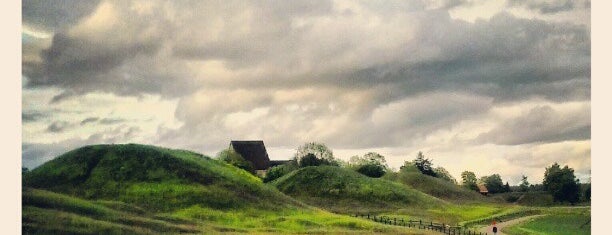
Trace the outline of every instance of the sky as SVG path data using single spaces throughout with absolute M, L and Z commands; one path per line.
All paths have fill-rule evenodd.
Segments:
M 591 158 L 591 5 L 589 0 L 428 0 L 378 1 L 121 1 L 23 0 L 22 6 L 22 162 L 25 167 L 33 168 L 67 151 L 87 144 L 138 143 L 193 150 L 212 156 L 229 145 L 230 140 L 263 139 L 271 159 L 289 159 L 300 144 L 313 141 L 327 144 L 337 158 L 347 160 L 352 156 L 374 151 L 384 155 L 389 165 L 397 169 L 406 161 L 412 161 L 419 151 L 459 179 L 462 171 L 474 171 L 478 177 L 496 173 L 511 184 L 517 184 L 523 174 L 533 183 L 541 183 L 545 168 L 555 162 L 571 167 L 582 182 L 590 180 Z

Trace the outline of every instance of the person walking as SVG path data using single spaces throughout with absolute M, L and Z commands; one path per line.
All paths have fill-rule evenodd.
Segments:
M 495 219 L 492 223 L 493 226 L 492 231 L 494 235 L 498 234 L 497 233 L 497 229 L 498 230 L 496 226 L 496 222 Z

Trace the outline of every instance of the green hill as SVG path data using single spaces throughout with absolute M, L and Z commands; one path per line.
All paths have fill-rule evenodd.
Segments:
M 22 234 L 150 234 L 213 233 L 229 232 L 236 233 L 333 233 L 356 234 L 362 233 L 421 234 L 419 230 L 389 226 L 365 220 L 331 213 L 311 207 L 283 194 L 273 187 L 262 183 L 260 179 L 243 170 L 194 152 L 133 144 L 121 145 L 96 145 L 83 147 L 66 153 L 24 174 L 22 197 Z
M 291 199 L 264 184 L 256 177 L 242 170 L 194 152 L 168 149 L 144 145 L 129 144 L 125 145 L 99 145 L 82 147 L 64 154 L 46 163 L 26 174 L 24 178 L 26 187 L 38 188 L 88 199 L 109 199 L 133 204 L 148 210 L 159 211 L 167 211 L 194 205 L 216 208 L 237 208 L 255 205 L 259 207 L 272 209 L 283 205 L 295 203 Z
M 415 168 L 413 169 L 403 169 L 396 173 L 387 174 L 384 178 L 389 180 L 398 182 L 409 186 L 427 194 L 438 198 L 455 202 L 486 201 L 486 197 L 482 196 L 477 192 L 467 189 L 442 179 L 423 174 Z
M 361 213 L 389 211 L 404 208 L 435 208 L 447 203 L 401 184 L 382 179 L 372 178 L 363 175 L 349 169 L 339 167 L 327 166 L 318 166 L 316 167 L 308 167 L 297 170 L 270 183 L 284 193 L 306 203 L 334 211 L 344 213 Z

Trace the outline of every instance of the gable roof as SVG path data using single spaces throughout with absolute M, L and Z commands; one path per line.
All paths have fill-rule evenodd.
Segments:
M 234 149 L 238 153 L 246 160 L 252 163 L 256 171 L 257 170 L 265 170 L 269 168 L 270 162 L 265 146 L 262 140 L 258 140 L 254 141 L 230 141 L 230 147 Z
M 479 190 L 479 192 L 483 193 L 487 192 L 488 194 L 488 189 L 483 185 L 477 185 Z

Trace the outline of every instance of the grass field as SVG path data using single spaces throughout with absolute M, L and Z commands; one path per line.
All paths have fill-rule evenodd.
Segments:
M 562 235 L 570 235 L 591 234 L 590 218 L 590 214 L 572 213 L 566 213 L 564 214 L 552 214 L 532 219 L 524 223 L 509 227 L 504 229 L 503 232 L 515 235 L 549 234 Z
M 137 207 L 125 203 L 112 201 L 91 201 L 47 191 L 27 188 L 23 193 L 23 234 L 164 234 L 225 232 L 248 233 L 327 233 L 362 234 L 376 233 L 387 234 L 433 234 L 425 231 L 385 225 L 366 220 L 335 214 L 314 208 L 287 208 L 280 210 L 262 210 L 255 207 L 230 210 L 222 210 L 197 206 L 193 206 L 172 212 L 152 213 Z
M 477 202 L 489 201 L 488 198 L 481 195 L 477 192 L 462 187 L 442 179 L 423 174 L 415 167 L 411 167 L 406 167 L 398 172 L 392 172 L 387 174 L 382 178 L 403 184 L 404 184 L 412 188 L 435 197 L 456 203 Z
M 492 219 L 503 220 L 534 214 L 553 214 L 558 217 L 547 217 L 533 225 L 526 223 L 524 227 L 510 228 L 521 232 L 554 229 L 554 224 L 589 219 L 590 208 L 560 207 L 556 208 L 524 206 L 505 203 L 503 199 L 487 198 L 446 181 L 408 171 L 390 174 L 383 178 L 370 178 L 347 168 L 327 166 L 309 167 L 299 169 L 265 185 L 261 179 L 241 169 L 194 152 L 134 144 L 85 146 L 62 155 L 23 175 L 23 234 L 141 234 L 210 233 L 228 232 L 237 233 L 263 233 L 418 234 L 433 234 L 429 231 L 387 225 L 349 216 L 355 213 L 370 213 L 408 220 L 420 220 L 472 227 L 489 223 Z M 535 194 L 527 200 L 539 203 L 543 195 Z
M 22 226 L 23 234 L 154 234 L 235 232 L 240 233 L 338 233 L 429 234 L 424 231 L 399 227 L 394 227 L 348 216 L 335 214 L 309 206 L 284 194 L 247 172 L 216 160 L 188 151 L 167 149 L 151 146 L 129 144 L 125 145 L 104 145 L 88 146 L 71 151 L 39 167 L 24 175 Z
M 382 179 L 368 177 L 349 169 L 330 166 L 320 166 L 316 167 L 308 167 L 297 170 L 270 183 L 282 192 L 308 204 L 335 212 L 347 214 L 358 213 L 376 213 L 393 211 L 405 208 L 412 208 L 422 210 L 430 208 L 440 208 L 448 203 L 402 184 Z

